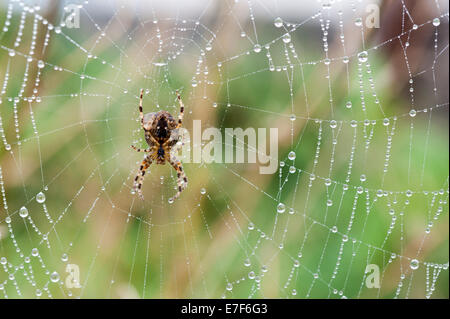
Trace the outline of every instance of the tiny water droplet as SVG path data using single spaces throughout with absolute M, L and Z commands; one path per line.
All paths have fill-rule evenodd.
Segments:
M 59 281 L 60 277 L 58 273 L 56 271 L 54 272 L 50 275 L 50 280 L 55 283 Z
M 358 54 L 358 60 L 362 63 L 366 62 L 368 59 L 368 53 L 367 51 L 363 51 L 359 53 Z
M 416 259 L 412 259 L 410 263 L 410 268 L 414 270 L 418 269 L 419 267 L 419 261 Z
M 277 17 L 274 21 L 274 23 L 275 27 L 279 28 L 282 27 L 283 23 L 283 20 L 279 17 Z
M 296 156 L 295 152 L 291 151 L 290 153 L 289 151 L 288 157 L 290 160 L 294 160 L 296 157 Z
M 286 208 L 284 204 L 283 203 L 279 203 L 277 206 L 277 212 L 280 213 L 284 213 Z
M 43 192 L 39 192 L 36 196 L 36 201 L 39 203 L 44 203 L 46 199 L 45 194 Z
M 434 27 L 435 25 L 436 27 L 440 25 L 440 19 L 438 18 L 434 18 L 432 24 L 433 22 Z
M 19 214 L 22 218 L 26 218 L 28 215 L 28 209 L 24 206 L 22 206 L 19 210 Z

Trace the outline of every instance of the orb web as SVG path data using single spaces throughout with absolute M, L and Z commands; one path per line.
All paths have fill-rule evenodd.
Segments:
M 142 298 L 440 298 L 448 296 L 448 2 L 427 0 L 426 8 L 408 1 L 392 4 L 364 1 L 314 1 L 296 4 L 286 1 L 202 1 L 188 5 L 179 0 L 161 4 L 142 1 L 115 3 L 109 1 L 56 4 L 50 1 L 9 1 L 0 6 L 0 182 L 2 197 L 0 216 L 0 297 L 9 298 L 137 297 Z M 133 192 L 133 182 L 143 156 L 131 150 L 130 145 L 146 146 L 138 115 L 139 89 L 144 88 L 144 112 L 166 110 L 177 116 L 179 109 L 175 91 L 180 90 L 185 106 L 184 126 L 191 132 L 194 120 L 200 120 L 203 128 L 278 128 L 278 168 L 274 174 L 261 175 L 254 163 L 183 163 L 190 185 L 173 204 L 167 200 L 176 193 L 176 172 L 168 165 L 151 165 L 143 183 L 144 201 Z M 368 26 L 368 4 L 380 8 L 379 29 Z M 68 27 L 67 12 L 79 12 L 79 27 Z

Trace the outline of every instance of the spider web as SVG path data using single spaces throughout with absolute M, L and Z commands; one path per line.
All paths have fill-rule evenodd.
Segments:
M 374 3 L 381 7 L 380 29 L 366 27 L 367 2 L 359 1 L 200 1 L 187 5 L 178 0 L 161 3 L 100 1 L 80 3 L 80 28 L 67 28 L 63 9 L 74 2 L 7 1 L 0 6 L 0 135 L 0 182 L 2 198 L 0 217 L 0 296 L 7 298 L 139 297 L 214 298 L 448 298 L 448 3 L 444 1 Z M 142 155 L 131 150 L 130 145 L 145 146 L 137 109 L 139 89 L 144 88 L 144 112 L 164 110 L 178 114 L 175 91 L 180 90 L 185 106 L 184 126 L 191 131 L 193 120 L 202 120 L 202 128 L 275 127 L 279 129 L 279 168 L 274 175 L 260 175 L 255 164 L 183 163 L 190 184 L 173 205 L 167 202 L 176 192 L 176 172 L 169 166 L 151 165 L 143 184 L 144 202 L 131 192 Z M 79 267 L 79 287 L 67 285 L 69 264 Z M 365 271 L 369 264 L 379 268 L 379 287 L 370 288 L 371 272 Z

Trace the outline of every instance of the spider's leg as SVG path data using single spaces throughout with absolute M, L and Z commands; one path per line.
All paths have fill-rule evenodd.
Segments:
M 134 184 L 135 191 L 137 188 L 137 191 L 141 199 L 145 199 L 143 197 L 141 188 L 143 183 L 145 172 L 152 162 L 151 158 L 150 158 L 147 156 L 142 162 L 140 167 L 139 172 L 136 176 L 134 181 L 135 185 Z
M 137 148 L 133 145 L 130 146 L 136 151 L 139 152 L 151 152 L 151 149 L 143 149 Z
M 170 163 L 177 172 L 177 192 L 171 199 L 171 201 L 173 201 L 179 197 L 181 193 L 187 186 L 187 178 L 185 174 L 181 163 L 175 156 L 171 156 L 169 160 Z
M 144 127 L 144 122 L 143 105 L 143 94 L 144 90 L 142 89 L 141 88 L 140 94 L 139 111 L 140 120 L 141 122 L 141 126 Z
M 178 91 L 176 91 L 177 97 L 180 107 L 180 112 L 178 116 L 178 123 L 176 128 L 177 128 L 181 127 L 183 119 L 184 113 L 184 105 L 181 99 L 181 97 Z

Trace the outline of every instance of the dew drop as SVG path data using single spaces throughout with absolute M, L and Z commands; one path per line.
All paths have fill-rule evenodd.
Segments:
M 290 153 L 289 151 L 288 158 L 291 160 L 295 160 L 296 156 L 295 152 L 291 151 Z
M 282 27 L 283 23 L 283 20 L 279 17 L 277 17 L 274 21 L 274 23 L 275 27 L 279 28 Z
M 368 59 L 368 53 L 367 51 L 363 51 L 359 53 L 358 54 L 358 60 L 362 63 L 366 62 Z
M 436 27 L 440 25 L 440 19 L 438 18 L 434 18 L 432 24 L 433 22 L 433 26 L 437 26 Z
M 412 111 L 411 109 L 409 113 L 410 117 L 415 117 L 417 113 L 413 108 Z
M 279 203 L 277 206 L 277 212 L 280 213 L 284 213 L 286 208 L 284 204 L 283 203 Z
M 37 65 L 39 69 L 40 68 L 41 69 L 45 67 L 45 63 L 41 60 L 39 60 Z
M 419 261 L 416 259 L 412 259 L 410 263 L 410 268 L 414 270 L 418 269 L 419 267 Z
M 50 276 L 50 280 L 55 283 L 59 281 L 60 277 L 58 273 L 57 272 L 53 272 Z
M 289 43 L 291 40 L 291 35 L 288 33 L 287 33 L 283 35 L 283 42 L 285 43 Z
M 255 53 L 257 53 L 261 52 L 261 45 L 257 44 L 255 44 L 253 49 Z
M 349 100 L 346 104 L 346 108 L 350 109 L 351 107 L 352 109 L 352 102 L 350 101 Z
M 335 120 L 331 120 L 330 123 L 330 127 L 332 128 L 336 128 L 337 126 L 337 122 Z
M 28 215 L 28 209 L 24 206 L 22 206 L 19 210 L 19 214 L 22 218 L 26 218 Z
M 43 192 L 39 192 L 36 196 L 36 201 L 39 203 L 44 203 L 46 199 L 45 194 Z

